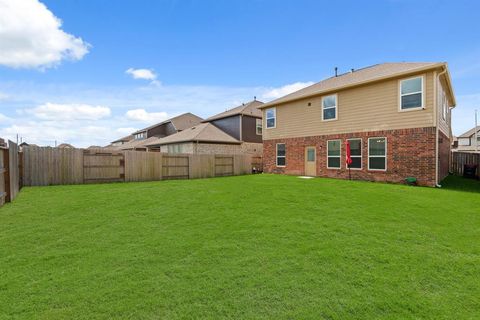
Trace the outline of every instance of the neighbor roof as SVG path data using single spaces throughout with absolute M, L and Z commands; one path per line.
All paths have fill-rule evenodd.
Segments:
M 189 128 L 194 125 L 200 123 L 203 119 L 189 112 L 188 112 L 175 117 L 171 118 L 159 123 L 155 124 L 143 129 L 141 129 L 131 134 L 134 135 L 138 133 L 143 132 L 161 125 L 171 122 L 177 131 L 180 131 Z
M 312 85 L 272 101 L 264 104 L 258 108 L 262 109 L 273 105 L 287 102 L 320 94 L 335 90 L 338 90 L 366 83 L 385 79 L 406 74 L 428 70 L 441 67 L 446 68 L 447 64 L 443 62 L 403 62 L 399 63 L 386 63 L 378 64 L 328 78 Z M 452 90 L 451 94 L 453 103 L 455 106 L 455 101 Z M 447 80 L 451 86 L 450 78 L 447 71 Z
M 111 143 L 120 142 L 127 142 L 133 139 L 134 137 L 133 135 L 129 135 L 127 136 L 126 136 L 111 142 Z
M 178 143 L 187 142 L 206 142 L 213 143 L 236 144 L 240 144 L 241 142 L 219 129 L 212 124 L 207 122 L 208 123 L 202 123 L 185 130 L 163 138 L 157 138 L 153 141 L 146 144 L 149 146 L 154 146 Z
M 257 108 L 265 103 L 257 100 L 253 100 L 240 106 L 233 108 L 221 113 L 217 114 L 206 119 L 202 122 L 207 122 L 224 118 L 237 115 L 246 115 L 254 117 L 261 118 L 263 113 Z
M 138 140 L 134 140 L 127 142 L 122 145 L 116 147 L 112 147 L 121 150 L 131 150 L 139 148 L 146 148 L 146 145 L 152 141 L 159 138 L 155 137 L 149 137 L 149 138 Z
M 475 132 L 475 128 L 473 128 L 471 129 L 459 136 L 457 137 L 462 138 L 467 138 L 473 136 Z M 477 126 L 477 132 L 480 131 L 480 126 Z

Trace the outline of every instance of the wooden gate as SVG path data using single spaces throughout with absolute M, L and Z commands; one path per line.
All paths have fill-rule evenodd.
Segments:
M 226 156 L 216 155 L 215 158 L 215 176 L 230 176 L 234 174 L 234 157 L 232 156 Z
M 84 150 L 83 159 L 83 177 L 84 183 L 118 182 L 125 182 L 125 162 L 123 153 L 107 152 L 104 153 L 95 151 Z
M 162 175 L 163 179 L 189 179 L 189 155 L 163 155 L 162 160 Z

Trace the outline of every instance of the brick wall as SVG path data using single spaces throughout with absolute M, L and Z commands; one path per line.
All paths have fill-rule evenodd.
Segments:
M 438 181 L 440 182 L 442 180 L 447 176 L 448 176 L 450 167 L 451 149 L 450 139 L 446 136 L 443 132 L 439 131 L 439 141 L 438 145 L 439 151 L 439 166 L 438 170 L 439 177 Z
M 341 134 L 295 138 L 264 140 L 263 156 L 264 166 L 264 171 L 270 173 L 281 173 L 295 175 L 304 175 L 304 155 L 306 146 L 316 146 L 316 162 L 317 176 L 348 179 L 349 174 L 345 164 L 345 139 L 354 138 L 362 138 L 362 170 L 351 170 L 352 179 L 389 182 L 404 183 L 404 179 L 411 176 L 417 178 L 419 185 L 430 186 L 435 186 L 435 142 L 436 136 L 434 127 L 378 131 Z M 387 137 L 387 171 L 368 171 L 368 137 Z M 341 160 L 341 169 L 327 169 L 326 163 L 327 159 L 326 140 L 342 139 Z M 286 143 L 286 167 L 276 167 L 276 143 Z

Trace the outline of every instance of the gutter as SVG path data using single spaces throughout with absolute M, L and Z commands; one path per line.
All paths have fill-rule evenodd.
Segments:
M 442 72 L 441 72 L 435 76 L 434 91 L 434 101 L 435 133 L 436 131 L 435 139 L 436 137 L 435 144 L 435 186 L 439 188 L 443 187 L 438 183 L 439 161 L 439 146 L 438 141 L 439 137 L 438 116 L 438 96 L 437 87 L 439 82 L 440 76 L 447 73 L 447 69 L 448 68 L 444 67 Z

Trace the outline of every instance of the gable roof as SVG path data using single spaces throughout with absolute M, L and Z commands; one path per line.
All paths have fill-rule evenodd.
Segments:
M 458 136 L 458 138 L 468 138 L 474 135 L 475 133 L 475 127 L 471 129 L 461 135 Z M 477 126 L 477 132 L 480 132 L 480 126 Z
M 221 113 L 217 114 L 206 119 L 202 122 L 207 122 L 224 118 L 237 115 L 246 115 L 254 117 L 261 118 L 263 113 L 257 108 L 265 103 L 257 100 L 253 100 L 240 106 L 233 108 Z
M 146 145 L 151 146 L 155 146 L 178 143 L 187 142 L 208 142 L 213 143 L 236 144 L 240 144 L 241 142 L 229 135 L 212 124 L 208 122 L 200 124 L 166 137 L 162 138 L 157 138 Z
M 259 107 L 261 109 L 274 105 L 322 94 L 336 90 L 339 90 L 367 83 L 386 79 L 399 76 L 433 69 L 443 67 L 447 70 L 446 75 L 447 81 L 450 86 L 451 94 L 453 105 L 455 105 L 455 101 L 447 68 L 446 62 L 402 62 L 400 63 L 386 63 L 378 64 L 328 78 L 312 85 L 282 97 L 267 103 Z
M 177 131 L 183 130 L 201 122 L 203 118 L 197 116 L 189 112 L 188 112 L 175 117 L 171 118 L 159 123 L 150 126 L 139 130 L 135 131 L 132 135 L 143 132 L 161 125 L 171 122 Z

